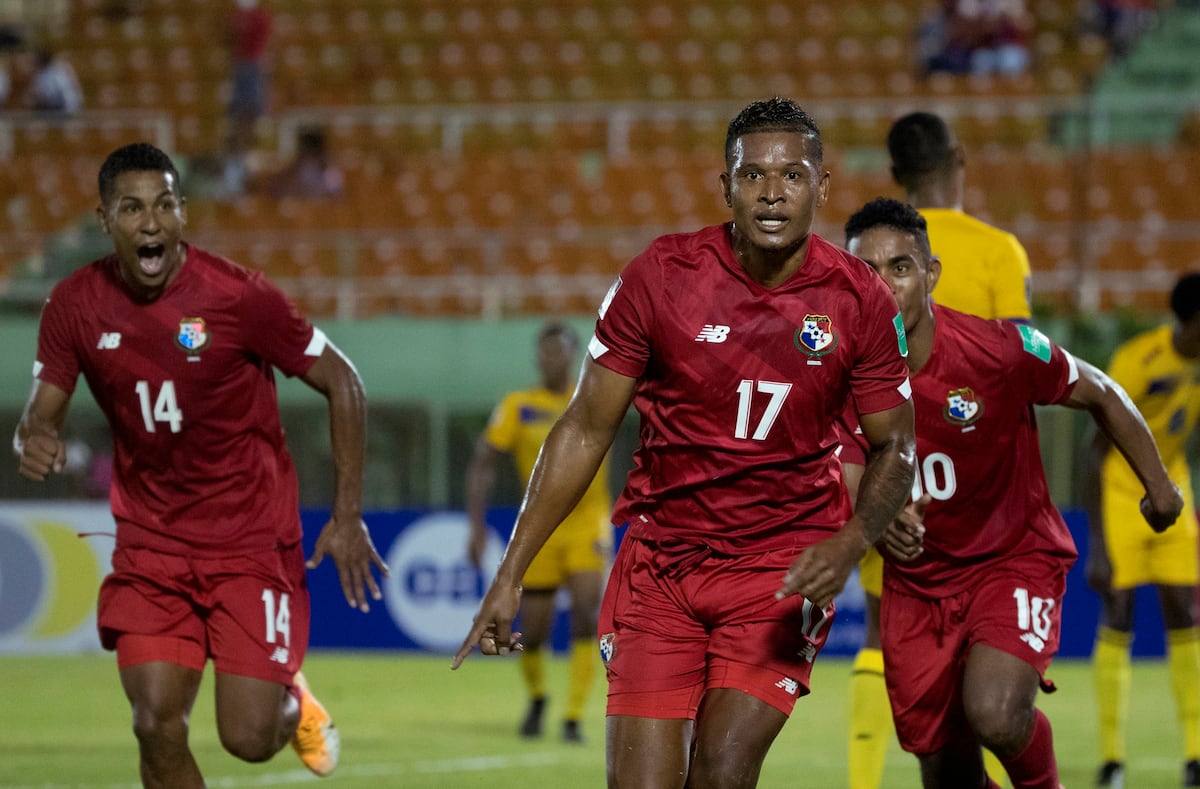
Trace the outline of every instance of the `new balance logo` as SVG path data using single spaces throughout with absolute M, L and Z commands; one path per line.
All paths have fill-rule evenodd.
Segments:
M 287 664 L 289 656 L 288 648 L 277 646 L 274 651 L 270 659 L 271 661 L 283 664 Z
M 798 682 L 790 678 L 786 677 L 775 683 L 775 686 L 780 688 L 790 695 L 796 695 L 798 688 Z
M 118 348 L 120 344 L 121 336 L 120 332 L 103 332 L 100 337 L 97 345 L 97 349 L 113 350 Z
M 720 325 L 706 324 L 700 331 L 695 340 L 696 342 L 725 343 L 731 327 L 725 325 Z
M 1045 642 L 1043 639 L 1032 633 L 1026 632 L 1021 635 L 1020 639 L 1028 644 L 1036 652 L 1041 653 L 1045 647 Z

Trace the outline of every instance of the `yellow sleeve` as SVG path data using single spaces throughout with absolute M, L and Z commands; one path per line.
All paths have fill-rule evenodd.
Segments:
M 1010 319 L 1017 318 L 1028 319 L 1032 316 L 1030 303 L 1031 281 L 1031 270 L 1027 253 L 1016 237 L 1006 233 L 1001 241 L 997 246 L 998 254 L 993 270 L 994 274 L 993 289 L 995 314 L 997 318 Z
M 501 452 L 512 453 L 517 440 L 519 424 L 519 405 L 517 393 L 510 393 L 494 409 L 484 433 L 485 440 L 493 447 Z

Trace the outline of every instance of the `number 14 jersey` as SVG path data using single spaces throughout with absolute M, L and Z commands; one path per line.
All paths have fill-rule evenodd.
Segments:
M 296 474 L 284 443 L 272 366 L 289 375 L 304 375 L 325 346 L 324 335 L 296 313 L 282 294 L 260 275 L 196 248 L 188 246 L 185 264 L 155 302 L 137 302 L 123 283 L 114 255 L 85 266 L 56 286 L 42 311 L 34 376 L 71 394 L 81 373 L 112 428 L 114 447 L 114 473 L 110 496 L 119 547 L 142 547 L 184 555 L 226 555 L 262 551 L 300 541 Z

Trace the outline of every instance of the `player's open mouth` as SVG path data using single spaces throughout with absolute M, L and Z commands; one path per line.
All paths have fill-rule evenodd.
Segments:
M 770 232 L 776 231 L 782 228 L 786 225 L 788 220 L 784 218 L 770 217 L 758 217 L 755 222 L 764 230 Z
M 160 244 L 140 246 L 137 250 L 141 272 L 148 276 L 156 276 L 163 271 L 165 264 L 165 247 Z

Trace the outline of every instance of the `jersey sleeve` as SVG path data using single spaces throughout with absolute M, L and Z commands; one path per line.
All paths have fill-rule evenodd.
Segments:
M 512 452 L 516 442 L 519 423 L 518 407 L 515 394 L 509 394 L 495 408 L 492 413 L 483 435 L 488 444 L 497 450 L 507 453 Z
M 993 269 L 994 275 L 993 289 L 995 316 L 1006 319 L 1030 319 L 1032 314 L 1030 305 L 1031 271 L 1027 253 L 1016 237 L 1006 233 L 998 247 L 998 255 Z
M 240 306 L 240 322 L 243 329 L 245 346 L 289 376 L 304 375 L 321 354 L 327 342 L 325 334 L 301 316 L 280 290 L 266 280 L 261 274 L 255 273 L 249 278 Z
M 864 290 L 863 312 L 860 325 L 854 328 L 861 345 L 850 379 L 853 401 L 858 413 L 875 413 L 896 407 L 912 396 L 904 358 L 907 354 L 907 343 L 902 320 L 894 299 L 881 278 L 873 276 Z
M 1020 393 L 1026 403 L 1041 405 L 1060 404 L 1068 399 L 1079 377 L 1077 362 L 1071 354 L 1050 341 L 1044 333 L 1029 325 L 1018 325 L 1003 320 L 994 322 L 1002 334 L 1004 347 L 1006 378 Z
M 588 347 L 589 353 L 595 362 L 619 374 L 633 378 L 641 378 L 651 354 L 651 333 L 654 317 L 654 294 L 661 292 L 660 279 L 651 248 L 631 261 L 610 288 L 600 307 L 594 335 Z
M 61 389 L 69 394 L 74 392 L 80 371 L 80 362 L 73 336 L 73 317 L 77 312 L 70 307 L 69 300 L 61 287 L 56 287 L 44 305 L 38 332 L 37 355 L 34 367 L 34 377 Z
M 861 429 L 857 414 L 850 403 L 835 423 L 838 433 L 840 448 L 839 458 L 843 464 L 851 464 L 865 466 L 869 452 L 869 445 Z

